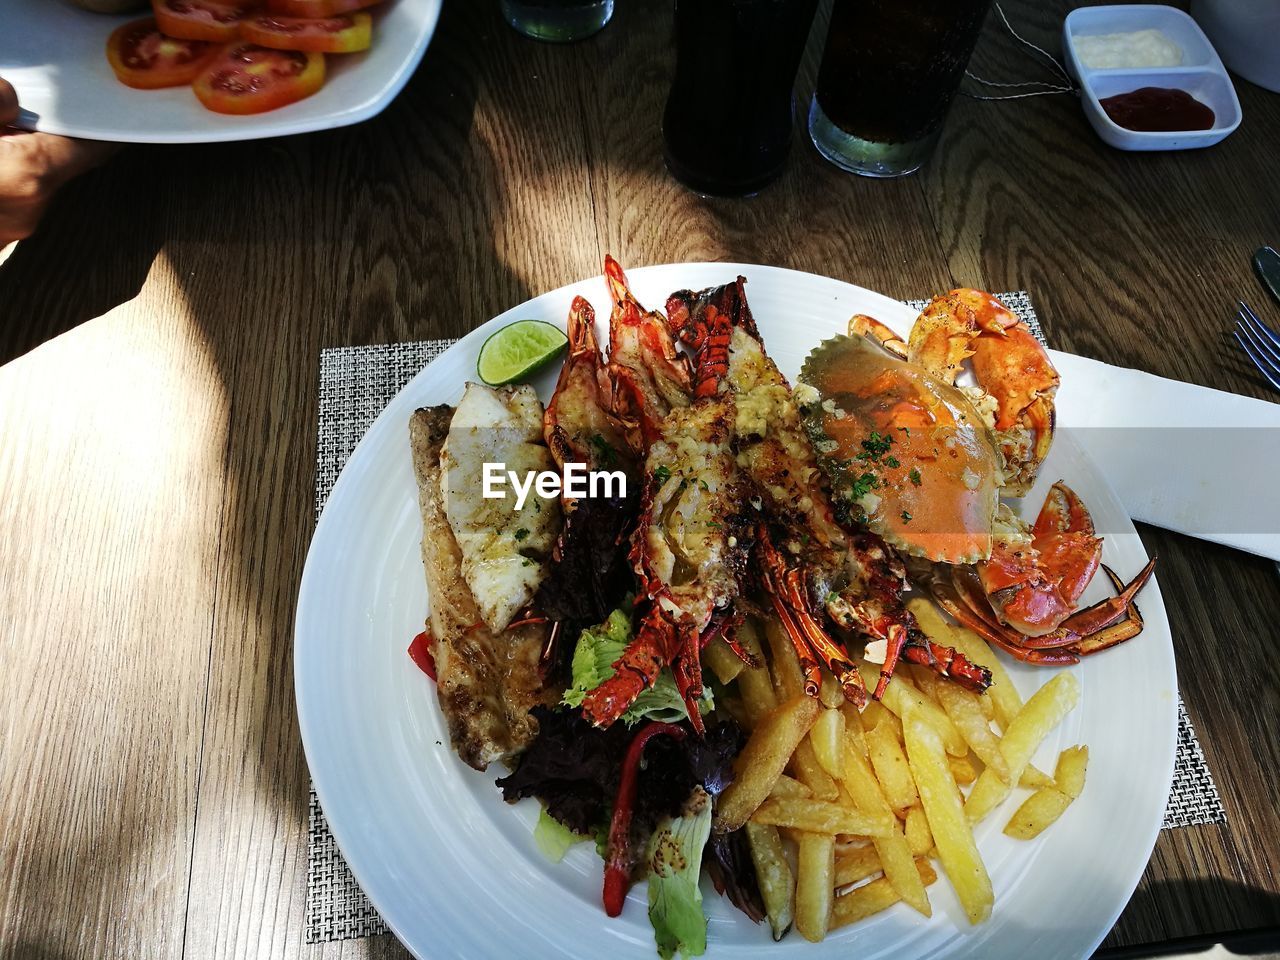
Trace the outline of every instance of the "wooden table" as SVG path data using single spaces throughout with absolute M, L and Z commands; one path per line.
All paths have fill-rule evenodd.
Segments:
M 65 191 L 36 237 L 19 245 L 0 268 L 0 732 L 0 957 L 403 957 L 390 937 L 308 948 L 304 941 L 307 776 L 293 706 L 290 627 L 311 530 L 319 351 L 326 346 L 456 336 L 531 295 L 598 272 L 605 250 L 629 265 L 712 258 L 775 264 L 836 276 L 905 299 L 964 285 L 1031 291 L 1054 346 L 1114 363 L 1272 400 L 1226 336 L 1234 298 L 1245 295 L 1275 320 L 1247 265 L 1252 249 L 1277 237 L 1280 97 L 1238 81 L 1245 123 L 1212 150 L 1150 155 L 1122 154 L 1100 144 L 1070 96 L 956 104 L 937 158 L 920 175 L 885 183 L 844 175 L 818 159 L 800 129 L 785 177 L 752 200 L 703 200 L 677 185 L 664 170 L 658 124 L 671 71 L 669 6 L 622 0 L 613 24 L 594 40 L 560 48 L 521 39 L 500 23 L 493 4 L 450 2 L 420 71 L 384 115 L 359 127 L 278 141 L 180 148 L 134 148 Z M 1280 758 L 1279 581 L 1273 563 L 1146 527 L 1174 628 L 1184 697 L 1223 795 L 1228 824 L 1162 832 L 1146 875 L 1107 943 L 1112 947 L 1280 924 Z M 973 68 L 997 79 L 1036 70 L 991 22 Z M 1008 2 L 1009 13 L 1030 37 L 1052 49 L 1067 3 Z M 800 82 L 806 103 L 822 24 Z

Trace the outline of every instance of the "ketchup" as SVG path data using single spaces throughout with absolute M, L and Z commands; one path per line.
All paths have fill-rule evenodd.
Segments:
M 1214 127 L 1215 115 L 1212 109 L 1183 90 L 1170 88 L 1144 87 L 1131 92 L 1102 99 L 1100 103 L 1105 112 L 1117 125 L 1135 131 L 1158 132 L 1204 130 Z

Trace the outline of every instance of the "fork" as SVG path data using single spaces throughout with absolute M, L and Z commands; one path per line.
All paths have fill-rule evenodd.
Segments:
M 1259 319 L 1252 309 L 1240 299 L 1236 328 L 1232 331 L 1235 338 L 1257 368 L 1276 390 L 1280 390 L 1280 335 Z

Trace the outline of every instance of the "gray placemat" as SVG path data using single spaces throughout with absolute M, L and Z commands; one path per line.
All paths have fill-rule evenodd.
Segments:
M 344 464 L 376 416 L 424 365 L 444 351 L 453 341 L 431 340 L 422 342 L 328 349 L 322 352 L 320 365 L 318 435 L 315 500 L 317 518 Z M 307 903 L 307 943 L 366 937 L 389 932 L 386 926 L 353 877 L 327 825 L 313 788 L 310 795 Z M 1216 786 L 1185 708 L 1179 699 L 1178 738 L 1174 778 L 1162 826 L 1166 829 L 1226 821 Z M 1001 293 L 998 297 L 1027 322 L 1036 336 L 1044 341 L 1040 324 L 1026 292 Z M 919 309 L 924 300 L 909 303 Z

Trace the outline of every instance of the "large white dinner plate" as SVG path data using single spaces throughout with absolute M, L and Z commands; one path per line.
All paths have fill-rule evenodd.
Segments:
M 655 957 L 643 884 L 632 891 L 622 917 L 608 920 L 600 905 L 602 866 L 590 845 L 580 845 L 558 866 L 543 860 L 530 837 L 538 806 L 531 799 L 508 807 L 492 783 L 501 771 L 473 772 L 453 755 L 430 681 L 405 656 L 409 640 L 421 629 L 428 604 L 418 548 L 421 530 L 407 436 L 408 417 L 420 405 L 458 401 L 484 339 L 499 326 L 526 317 L 562 324 L 575 293 L 592 299 L 602 319 L 610 312 L 604 282 L 598 278 L 565 287 L 515 307 L 472 332 L 422 371 L 385 409 L 358 447 L 335 485 L 318 526 L 305 567 L 296 622 L 295 681 L 301 730 L 314 782 L 331 828 L 354 874 L 392 929 L 418 958 Z M 1017 801 L 1012 800 L 976 830 L 997 894 L 994 915 L 983 926 L 969 927 L 945 879 L 931 889 L 935 915 L 928 921 L 901 905 L 813 946 L 794 934 L 778 945 L 706 886 L 710 957 L 996 957 L 1077 958 L 1089 954 L 1111 928 L 1148 862 L 1168 796 L 1175 748 L 1176 686 L 1170 632 L 1155 580 L 1141 594 L 1147 629 L 1140 638 L 1073 667 L 1081 682 L 1082 701 L 1034 758 L 1050 771 L 1060 749 L 1079 742 L 1091 747 L 1087 788 L 1059 822 L 1033 843 L 1013 841 L 1000 832 Z M 785 373 L 794 376 L 808 350 L 858 312 L 871 313 L 904 330 L 914 313 L 896 301 L 840 281 L 777 268 L 729 264 L 682 264 L 631 270 L 628 275 L 641 302 L 660 306 L 672 290 L 727 282 L 741 272 L 766 345 Z M 1027 503 L 1038 503 L 1049 483 L 1065 477 L 1086 500 L 1106 537 L 1104 560 L 1123 575 L 1134 575 L 1147 557 L 1123 509 L 1095 466 L 1064 431 Z M 1051 673 L 1011 662 L 1015 682 L 1026 695 Z M 545 400 L 556 374 L 549 370 L 536 384 Z
M 149 14 L 147 10 L 112 17 L 82 10 L 65 0 L 0 0 L 0 75 L 14 85 L 22 108 L 35 116 L 34 129 L 57 134 L 117 142 L 184 143 L 243 140 L 302 133 L 353 124 L 378 114 L 399 92 L 420 61 L 435 28 L 442 0 L 390 0 L 374 9 L 374 40 L 369 52 L 327 56 L 328 80 L 315 95 L 276 110 L 250 116 L 227 116 L 204 109 L 189 86 L 157 90 L 135 90 L 118 83 L 104 55 L 107 37 L 119 25 Z

